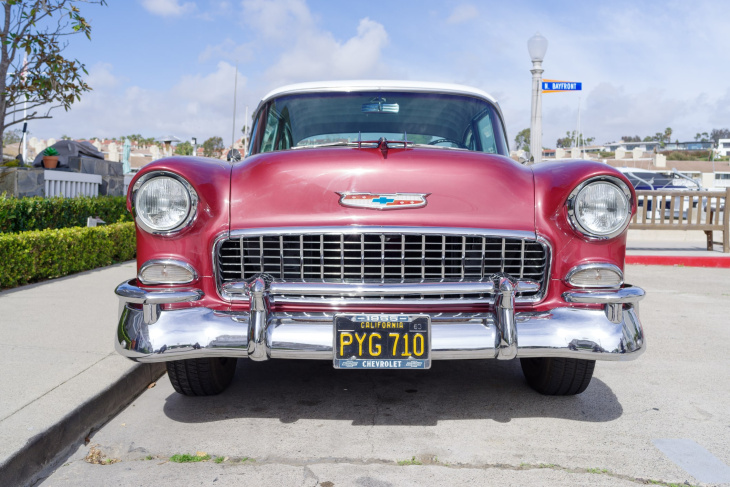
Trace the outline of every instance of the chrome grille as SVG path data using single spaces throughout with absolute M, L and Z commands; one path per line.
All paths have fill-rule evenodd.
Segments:
M 482 235 L 387 233 L 315 233 L 235 236 L 223 241 L 217 248 L 217 266 L 221 283 L 251 279 L 261 274 L 267 274 L 275 279 L 290 282 L 329 282 L 346 283 L 399 282 L 470 282 L 489 279 L 493 274 L 503 272 L 517 279 L 537 282 L 544 288 L 548 259 L 547 247 L 537 241 L 511 237 L 506 238 Z

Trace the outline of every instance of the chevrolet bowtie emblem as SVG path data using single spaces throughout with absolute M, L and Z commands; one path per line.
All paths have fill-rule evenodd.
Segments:
M 426 198 L 430 193 L 396 193 L 392 194 L 376 193 L 366 193 L 338 192 L 340 205 L 347 207 L 381 210 L 407 209 L 424 207 L 427 203 Z

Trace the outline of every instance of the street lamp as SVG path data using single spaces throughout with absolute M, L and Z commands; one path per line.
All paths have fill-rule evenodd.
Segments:
M 195 156 L 197 156 L 197 149 L 196 151 L 197 143 L 197 139 L 196 137 L 192 137 L 192 147 L 193 151 L 192 155 Z
M 542 123 L 541 106 L 542 62 L 548 46 L 548 40 L 538 32 L 528 40 L 528 51 L 531 57 L 532 63 L 532 95 L 531 112 L 530 151 L 533 157 L 534 163 L 542 162 Z

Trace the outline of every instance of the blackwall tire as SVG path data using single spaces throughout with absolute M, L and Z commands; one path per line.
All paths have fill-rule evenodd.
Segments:
M 166 362 L 167 371 L 171 383 L 176 392 L 188 396 L 206 396 L 219 394 L 227 388 L 232 381 L 235 371 L 237 359 L 228 357 L 224 358 L 207 358 L 172 361 Z
M 591 360 L 560 358 L 522 358 L 520 360 L 523 372 L 528 383 L 536 391 L 545 395 L 564 396 L 580 394 L 586 389 L 591 380 L 596 362 Z

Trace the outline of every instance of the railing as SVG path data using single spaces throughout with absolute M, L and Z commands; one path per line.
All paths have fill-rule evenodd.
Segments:
M 638 209 L 631 222 L 630 229 L 639 230 L 699 230 L 704 231 L 707 237 L 707 249 L 712 251 L 714 243 L 722 244 L 724 254 L 730 252 L 730 212 L 727 207 L 727 203 L 730 199 L 730 187 L 723 191 L 695 191 L 675 190 L 651 191 L 637 191 Z M 713 242 L 713 231 L 722 232 L 722 242 Z
M 100 186 L 102 182 L 102 176 L 100 175 L 50 170 L 44 170 L 45 192 L 45 197 L 57 197 L 98 196 Z

